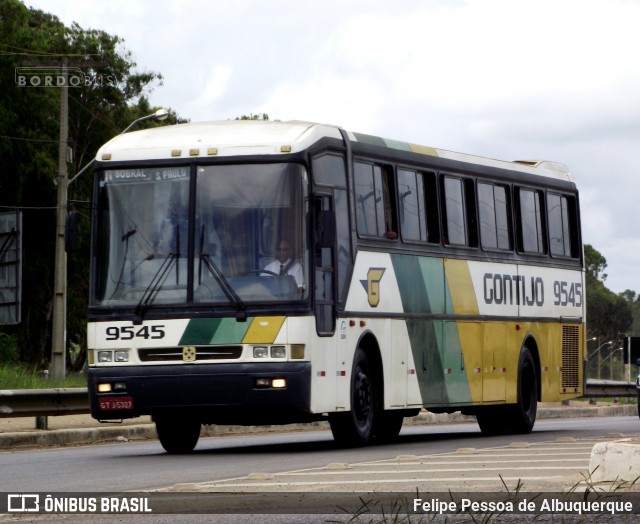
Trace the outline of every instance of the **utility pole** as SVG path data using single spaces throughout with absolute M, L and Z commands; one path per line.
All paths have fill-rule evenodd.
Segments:
M 66 372 L 66 321 L 67 299 L 67 263 L 65 245 L 65 233 L 68 201 L 67 168 L 68 142 L 68 81 L 67 58 L 63 56 L 61 76 L 64 79 L 60 88 L 60 123 L 57 189 L 56 233 L 55 252 L 55 271 L 52 340 L 51 376 L 54 380 L 59 379 L 64 379 Z
M 55 247 L 55 268 L 52 327 L 52 357 L 50 367 L 50 376 L 56 380 L 64 379 L 66 372 L 66 329 L 67 307 L 67 260 L 65 238 L 68 210 L 68 186 L 93 164 L 93 161 L 84 166 L 72 179 L 68 180 L 67 162 L 68 158 L 68 92 L 70 83 L 69 68 L 73 68 L 74 79 L 72 86 L 82 85 L 83 80 L 81 67 L 100 67 L 108 64 L 86 60 L 78 62 L 69 62 L 65 55 L 60 62 L 25 62 L 24 65 L 60 69 L 55 79 L 55 87 L 60 88 L 60 123 L 57 184 L 56 236 Z M 149 119 L 164 120 L 168 115 L 168 110 L 160 109 L 153 114 L 142 117 L 136 120 L 127 127 L 123 133 L 139 122 Z M 53 87 L 53 83 L 44 83 L 48 87 Z
M 73 72 L 76 82 L 72 85 L 80 85 L 83 80 L 83 74 L 79 67 L 95 67 L 104 66 L 104 63 L 87 60 L 69 63 L 67 56 L 63 56 L 60 61 L 51 62 L 37 61 L 26 61 L 24 65 L 46 68 L 48 78 L 43 87 L 56 87 L 60 89 L 60 123 L 58 161 L 55 262 L 52 333 L 52 357 L 50 367 L 50 376 L 54 379 L 63 379 L 66 374 L 66 330 L 67 296 L 67 262 L 65 246 L 65 234 L 68 206 L 68 171 L 67 167 L 68 155 L 68 110 L 69 68 L 74 68 Z M 52 68 L 55 74 L 51 72 Z

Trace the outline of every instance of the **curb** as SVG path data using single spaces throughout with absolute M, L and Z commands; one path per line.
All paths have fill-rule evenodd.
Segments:
M 629 483 L 634 484 L 638 479 L 640 475 L 640 439 L 625 438 L 614 442 L 603 442 L 595 444 L 592 451 L 590 460 L 589 469 L 591 473 L 591 480 L 596 483 L 601 482 L 612 482 L 618 484 L 622 484 Z
M 0 433 L 0 450 L 20 448 L 83 445 L 108 442 L 126 442 L 133 440 L 157 439 L 155 424 L 147 424 L 100 427 L 21 431 Z M 618 406 L 565 407 L 539 408 L 537 418 L 543 419 L 614 416 L 638 416 L 637 407 L 633 405 L 616 405 Z M 291 431 L 330 430 L 327 422 L 314 422 L 306 424 L 293 424 L 281 426 L 220 426 L 216 425 L 204 426 L 201 435 L 203 437 Z M 405 419 L 405 426 L 475 422 L 475 416 L 465 416 L 460 413 L 446 414 L 436 414 L 423 411 L 416 417 Z

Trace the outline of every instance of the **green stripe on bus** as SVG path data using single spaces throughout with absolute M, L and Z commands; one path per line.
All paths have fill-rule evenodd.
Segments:
M 445 297 L 446 291 L 445 287 L 443 262 L 441 258 L 427 257 L 419 257 L 412 255 L 392 255 L 392 261 L 398 284 L 404 313 L 422 313 L 445 314 Z
M 392 255 L 391 258 L 398 285 L 404 313 L 430 313 L 432 312 L 426 287 L 426 282 L 422 272 L 419 257 L 410 255 Z
M 180 340 L 179 345 L 196 345 L 219 344 L 241 343 L 250 323 L 251 318 L 244 322 L 237 322 L 235 318 L 199 318 L 190 320 Z
M 471 397 L 457 323 L 453 321 L 408 319 L 407 326 L 418 382 L 424 405 L 470 403 Z M 392 255 L 391 258 L 397 281 L 404 312 L 414 314 L 440 314 L 453 313 L 452 301 L 449 284 L 456 285 L 446 281 L 443 258 L 433 257 L 420 257 L 412 255 Z
M 422 400 L 424 405 L 434 405 L 445 404 L 449 403 L 439 347 L 439 333 L 441 329 L 442 322 L 438 321 L 414 319 L 407 319 L 407 326 L 415 368 L 417 378 Z
M 237 344 L 241 343 L 254 317 L 248 317 L 245 321 L 239 322 L 234 318 L 223 318 L 210 343 L 215 344 Z

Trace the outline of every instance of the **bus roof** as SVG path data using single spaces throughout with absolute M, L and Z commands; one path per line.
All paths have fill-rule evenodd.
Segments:
M 97 161 L 132 161 L 174 159 L 180 158 L 261 155 L 276 155 L 303 151 L 322 138 L 343 139 L 338 126 L 299 121 L 274 121 L 228 120 L 165 126 L 130 132 L 118 135 L 101 147 L 96 156 Z M 350 141 L 453 160 L 461 162 L 546 176 L 574 182 L 565 165 L 557 162 L 532 160 L 510 162 L 461 153 L 353 132 L 346 131 Z

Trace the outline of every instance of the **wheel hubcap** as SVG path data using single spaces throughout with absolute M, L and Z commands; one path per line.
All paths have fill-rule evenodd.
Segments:
M 355 403 L 354 409 L 357 421 L 362 426 L 366 425 L 368 419 L 371 412 L 372 406 L 371 407 L 372 397 L 371 384 L 366 374 L 360 369 L 356 373 L 355 388 Z

